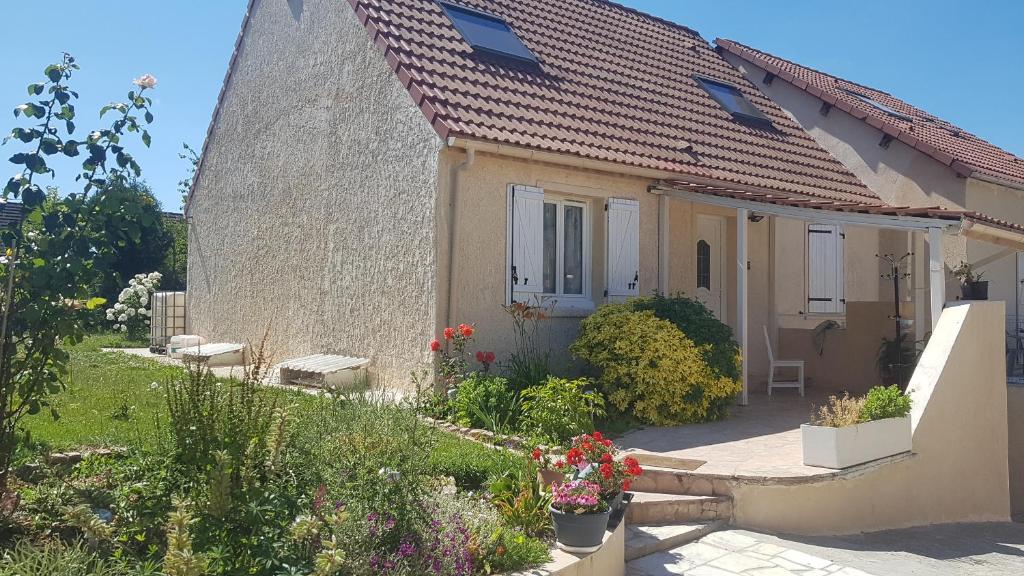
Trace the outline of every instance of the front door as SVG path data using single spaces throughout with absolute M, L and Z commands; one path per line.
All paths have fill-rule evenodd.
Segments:
M 697 214 L 696 260 L 697 299 L 704 303 L 720 320 L 725 321 L 727 297 L 725 291 L 726 282 L 724 241 L 725 237 L 725 219 L 720 216 Z

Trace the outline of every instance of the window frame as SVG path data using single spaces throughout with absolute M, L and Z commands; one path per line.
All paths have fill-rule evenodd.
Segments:
M 593 264 L 592 201 L 578 197 L 550 192 L 543 190 L 543 201 L 545 205 L 552 204 L 556 205 L 556 244 L 555 293 L 544 292 L 536 293 L 515 291 L 511 286 L 511 279 L 506 280 L 506 302 L 528 302 L 534 297 L 550 298 L 556 300 L 556 309 L 577 309 L 590 310 L 594 309 L 592 274 Z M 566 205 L 582 208 L 582 294 L 564 294 L 565 254 L 565 209 Z M 512 206 L 510 193 L 509 198 L 507 217 L 509 221 L 506 250 L 511 261 L 512 237 L 511 215 Z M 542 226 L 540 231 L 542 243 L 544 231 Z M 510 192 L 514 185 L 509 185 Z
M 694 75 L 697 84 L 706 93 L 726 112 L 732 116 L 735 120 L 764 128 L 770 128 L 774 127 L 770 118 L 748 98 L 738 86 L 724 81 L 700 75 Z M 737 110 L 732 110 L 730 105 L 721 99 L 709 86 L 712 85 L 734 91 L 755 113 L 753 114 Z
M 913 117 L 900 112 L 887 105 L 877 101 L 873 98 L 849 89 L 841 88 L 840 90 L 845 93 L 856 98 L 860 101 L 889 116 L 912 123 L 914 121 Z
M 527 63 L 535 65 L 539 63 L 537 57 L 516 32 L 508 21 L 498 15 L 481 10 L 445 0 L 437 0 L 438 5 L 442 8 L 444 14 L 452 24 L 463 39 L 474 51 L 495 57 L 508 58 L 518 62 Z M 463 24 L 455 15 L 468 14 L 503 25 L 523 50 L 525 54 L 514 53 L 492 48 L 476 42 Z

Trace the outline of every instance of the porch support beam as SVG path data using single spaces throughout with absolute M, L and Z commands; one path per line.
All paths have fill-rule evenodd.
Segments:
M 736 251 L 737 257 L 736 268 L 737 286 L 737 295 L 736 318 L 738 342 L 741 349 L 741 366 L 740 375 L 742 386 L 740 405 L 748 405 L 748 360 L 749 356 L 748 343 L 748 272 L 747 268 L 748 256 L 747 233 L 749 211 L 745 208 L 738 208 L 736 225 L 737 237 Z
M 942 245 L 942 230 L 938 228 L 928 228 L 929 277 L 931 322 L 932 331 L 937 324 L 945 303 L 945 280 Z
M 669 244 L 670 240 L 669 227 L 670 223 L 669 212 L 670 208 L 669 203 L 669 197 L 664 195 L 659 195 L 659 237 L 658 248 L 659 252 L 658 257 L 658 290 L 663 295 L 668 296 L 669 288 Z

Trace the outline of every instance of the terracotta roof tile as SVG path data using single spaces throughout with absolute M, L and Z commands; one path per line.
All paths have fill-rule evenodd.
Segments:
M 535 68 L 475 54 L 434 0 L 349 0 L 372 37 L 385 53 L 401 80 L 440 134 L 519 146 L 797 194 L 877 204 L 882 202 L 775 104 L 750 83 L 693 30 L 604 0 L 461 0 L 457 3 L 502 17 L 540 61 Z M 772 121 L 773 129 L 758 128 L 738 122 L 697 84 L 693 75 L 701 75 L 734 85 Z
M 715 39 L 720 48 L 761 67 L 825 100 L 914 147 L 965 176 L 978 173 L 1024 185 L 1024 160 L 958 127 L 885 92 L 855 83 L 793 62 L 731 40 Z M 894 116 L 876 108 L 852 95 L 848 91 L 856 92 L 888 107 L 910 119 Z

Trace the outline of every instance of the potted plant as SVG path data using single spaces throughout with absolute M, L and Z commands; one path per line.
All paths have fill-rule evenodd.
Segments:
M 545 488 L 563 482 L 565 478 L 565 473 L 559 468 L 564 468 L 564 466 L 558 466 L 553 462 L 549 453 L 540 447 L 535 447 L 531 453 L 532 459 L 536 462 L 538 470 L 537 475 L 539 483 Z
M 549 508 L 558 545 L 561 549 L 575 553 L 593 553 L 601 547 L 610 516 L 610 509 L 607 502 L 600 497 L 600 487 L 595 483 L 585 480 L 573 480 L 553 486 L 552 501 Z
M 975 272 L 970 264 L 966 262 L 961 262 L 961 264 L 952 270 L 952 274 L 961 281 L 962 300 L 988 300 L 988 281 L 982 280 L 984 272 Z
M 851 397 L 847 394 L 840 398 L 831 395 L 828 405 L 820 407 L 813 415 L 811 423 L 801 425 L 803 460 L 804 465 L 840 469 L 910 451 L 912 447 L 911 425 L 910 418 L 911 399 L 903 393 L 896 384 L 888 387 L 876 386 L 863 398 Z
M 596 431 L 591 434 L 583 434 L 573 439 L 571 448 L 567 451 L 564 463 L 560 462 L 562 470 L 572 471 L 574 479 L 586 479 L 598 485 L 601 491 L 601 496 L 609 505 L 612 512 L 621 507 L 624 491 L 629 490 L 632 480 L 644 472 L 634 457 L 618 458 L 618 449 L 611 440 L 604 437 L 601 432 Z

